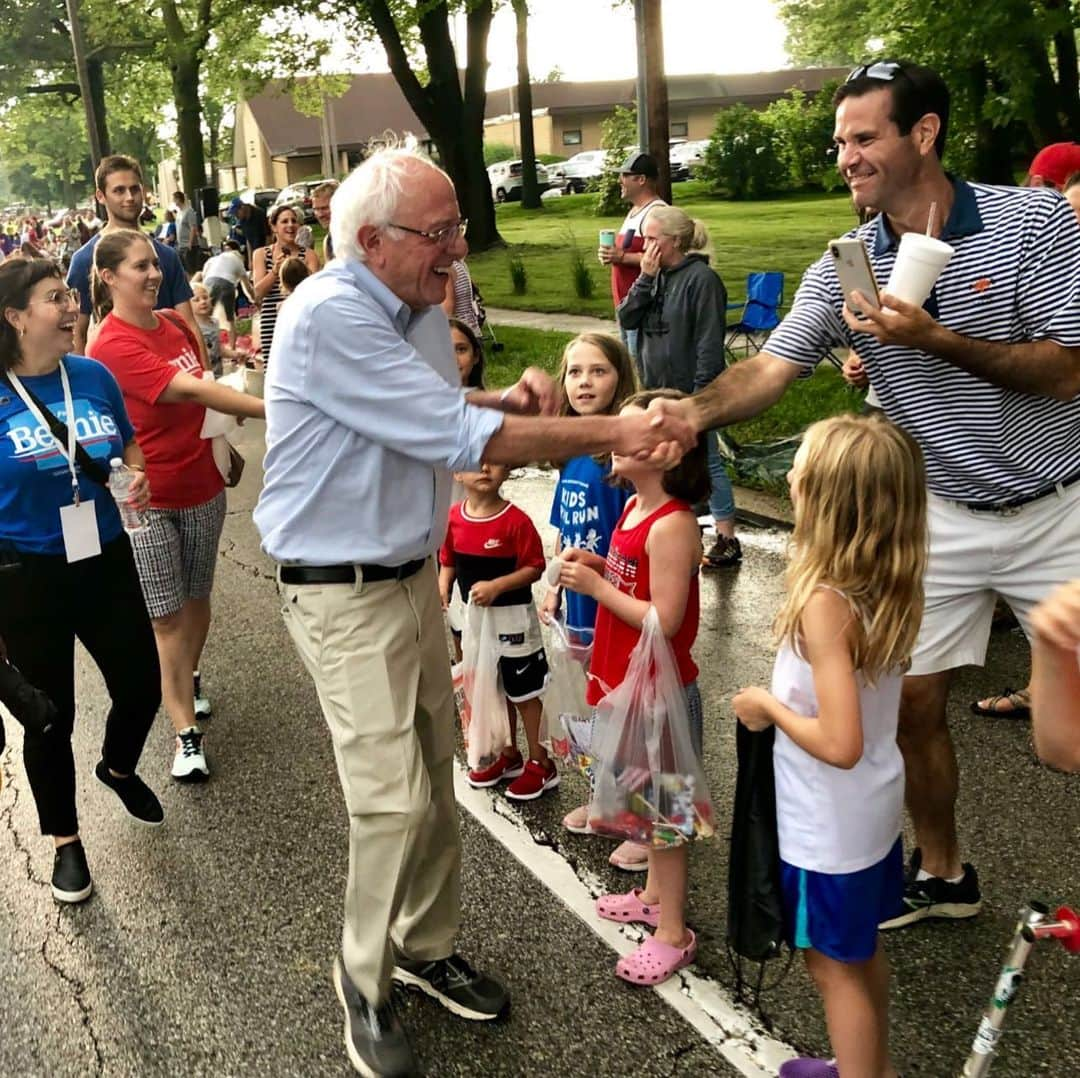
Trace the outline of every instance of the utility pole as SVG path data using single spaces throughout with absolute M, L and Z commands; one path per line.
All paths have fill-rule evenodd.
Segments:
M 645 70 L 647 112 L 648 152 L 656 159 L 659 170 L 659 194 L 668 204 L 672 202 L 669 147 L 669 114 L 667 88 L 664 63 L 662 24 L 662 0 L 640 0 L 644 10 Z M 641 114 L 639 110 L 639 126 Z
M 87 133 L 89 142 L 92 171 L 96 170 L 102 156 L 102 149 L 93 93 L 88 68 L 85 43 L 79 12 L 80 0 L 66 0 L 66 6 L 70 27 L 70 33 L 79 88 L 84 107 Z
M 636 79 L 636 108 L 639 150 L 648 152 L 649 139 L 648 116 L 648 88 L 646 74 L 648 50 L 646 39 L 646 21 L 645 8 L 649 0 L 634 0 L 637 72 Z

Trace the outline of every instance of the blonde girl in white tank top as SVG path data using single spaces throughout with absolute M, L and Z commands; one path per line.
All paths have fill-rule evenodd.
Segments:
M 896 1078 L 888 1047 L 888 966 L 876 926 L 894 913 L 902 898 L 903 868 L 900 833 L 903 798 L 903 762 L 895 741 L 901 683 L 921 621 L 927 542 L 925 478 L 919 446 L 903 431 L 879 416 L 841 416 L 814 425 L 807 431 L 788 478 L 796 517 L 786 578 L 788 596 L 775 621 L 779 648 L 771 691 L 758 687 L 742 689 L 732 701 L 739 720 L 753 731 L 776 725 L 774 760 L 783 895 L 789 943 L 804 950 L 807 966 L 822 996 L 835 1061 L 798 1059 L 781 1066 L 780 1076 Z

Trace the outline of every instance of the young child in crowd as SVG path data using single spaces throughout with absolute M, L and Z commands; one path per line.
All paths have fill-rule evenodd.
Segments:
M 449 319 L 451 340 L 464 392 L 484 388 L 484 357 L 481 342 L 470 326 L 455 319 Z M 453 646 L 454 661 L 460 664 L 462 657 L 462 634 L 464 627 L 465 605 L 458 589 L 453 589 L 446 615 L 450 629 Z M 462 484 L 455 477 L 451 498 L 452 506 L 460 503 L 465 497 L 466 492 Z
M 284 259 L 279 268 L 279 286 L 283 297 L 289 296 L 303 280 L 310 276 L 311 272 L 303 258 L 295 255 Z
M 558 529 L 554 555 L 575 547 L 606 559 L 611 534 L 629 499 L 628 488 L 608 482 L 611 469 L 610 454 L 595 457 L 587 455 L 570 459 L 561 465 L 549 522 Z M 561 390 L 560 416 L 616 415 L 624 401 L 638 389 L 636 375 L 630 353 L 620 341 L 608 334 L 586 333 L 576 337 L 565 347 L 557 377 Z M 595 599 L 570 590 L 565 596 L 565 622 L 571 641 L 585 645 L 592 644 L 597 611 Z M 637 843 L 624 842 L 611 854 L 611 864 L 628 871 L 641 871 L 647 866 L 647 848 Z M 573 834 L 589 834 L 587 806 L 582 805 L 567 814 L 562 823 Z M 559 610 L 563 591 L 549 588 L 541 607 L 541 618 L 546 624 Z
M 786 578 L 788 595 L 775 624 L 779 645 L 770 692 L 760 687 L 743 689 L 732 700 L 739 720 L 753 731 L 776 725 L 774 757 L 778 827 L 786 927 L 790 945 L 804 950 L 806 963 L 822 997 L 835 1061 L 793 1060 L 779 1068 L 782 1078 L 896 1078 L 888 1047 L 888 966 L 877 927 L 900 909 L 904 883 L 900 833 L 904 794 L 904 765 L 896 740 L 901 684 L 921 621 L 927 541 L 925 480 L 920 450 L 907 433 L 878 416 L 838 416 L 809 427 L 788 477 L 795 511 L 795 526 Z
M 547 685 L 549 672 L 531 587 L 546 567 L 540 537 L 529 517 L 499 494 L 510 470 L 504 466 L 484 464 L 479 472 L 456 473 L 467 493 L 464 501 L 451 507 L 446 539 L 440 553 L 439 589 L 443 605 L 447 609 L 455 579 L 462 599 L 468 598 L 474 606 L 492 608 L 499 646 L 499 679 L 508 702 L 511 742 L 491 765 L 468 772 L 468 782 L 475 787 L 489 787 L 512 779 L 505 795 L 514 800 L 534 800 L 559 784 L 559 774 L 540 741 L 542 714 L 541 697 Z M 527 739 L 529 759 L 524 761 L 516 746 L 516 710 L 521 716 Z
M 612 475 L 631 484 L 635 491 L 613 532 L 606 560 L 588 551 L 574 548 L 563 550 L 559 584 L 599 603 L 586 701 L 593 706 L 621 683 L 650 605 L 656 608 L 664 634 L 671 643 L 686 694 L 694 748 L 700 756 L 702 743 L 702 705 L 696 682 L 698 670 L 690 654 L 699 623 L 699 576 L 702 548 L 693 505 L 709 494 L 706 445 L 701 439 L 674 469 L 666 471 L 647 461 L 612 455 Z M 617 976 L 638 985 L 657 985 L 694 960 L 697 939 L 684 920 L 689 854 L 685 843 L 667 849 L 649 848 L 646 887 L 597 899 L 597 915 L 609 920 L 647 924 L 657 929 L 639 948 L 616 963 Z M 644 411 L 654 399 L 680 399 L 686 394 L 666 389 L 633 394 L 620 411 Z
M 221 377 L 223 372 L 223 358 L 234 362 L 243 363 L 250 359 L 250 354 L 242 350 L 233 348 L 221 341 L 221 327 L 213 315 L 210 293 L 205 284 L 192 281 L 192 309 L 194 313 L 210 359 L 211 369 L 216 377 Z

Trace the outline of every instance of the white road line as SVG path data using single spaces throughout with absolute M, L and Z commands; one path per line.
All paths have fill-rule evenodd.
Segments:
M 594 896 L 555 849 L 537 843 L 517 816 L 486 791 L 469 787 L 463 766 L 455 760 L 455 793 L 458 803 L 594 933 L 620 955 L 629 954 L 641 939 L 640 931 L 630 926 L 623 927 L 595 916 Z M 686 969 L 653 990 L 687 1022 L 737 1071 L 752 1078 L 774 1077 L 780 1064 L 796 1055 L 790 1046 L 763 1033 L 746 1011 L 738 1008 L 724 991 L 711 980 Z

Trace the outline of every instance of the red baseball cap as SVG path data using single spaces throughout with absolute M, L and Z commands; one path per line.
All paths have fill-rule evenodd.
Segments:
M 1072 174 L 1080 171 L 1080 144 L 1072 142 L 1062 142 L 1049 145 L 1040 150 L 1032 161 L 1028 171 L 1029 178 L 1038 176 L 1060 190 Z

